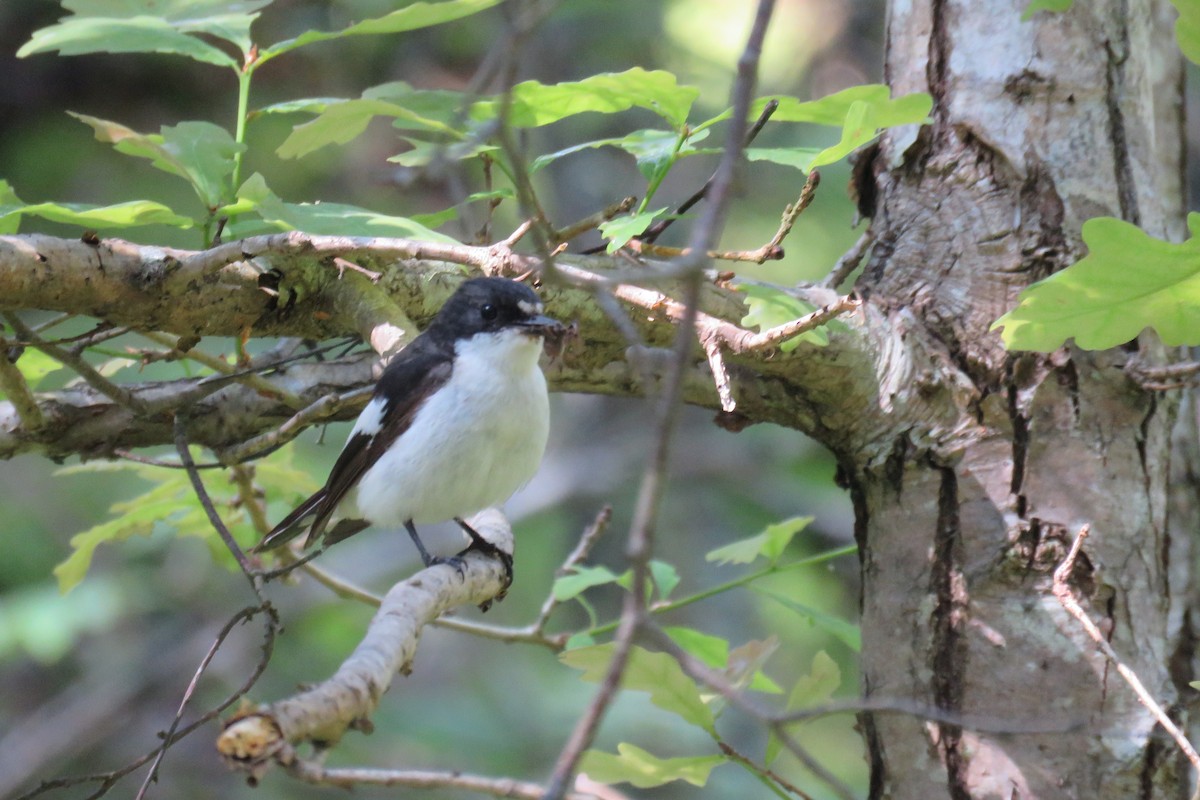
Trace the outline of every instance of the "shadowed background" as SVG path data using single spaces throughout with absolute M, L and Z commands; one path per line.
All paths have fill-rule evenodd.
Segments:
M 62 597 L 50 571 L 70 553 L 70 536 L 110 518 L 110 504 L 136 496 L 151 485 L 125 470 L 62 475 L 49 460 L 24 456 L 0 464 L 4 554 L 0 569 L 0 796 L 19 794 L 44 779 L 116 769 L 154 746 L 218 627 L 252 599 L 241 576 L 213 563 L 208 543 L 163 531 L 100 548 L 86 580 Z M 114 202 L 143 197 L 195 211 L 188 187 L 93 140 L 91 130 L 63 113 L 68 110 L 111 119 L 145 132 L 192 118 L 232 126 L 237 90 L 228 72 L 166 55 L 13 57 L 32 31 L 64 16 L 56 2 L 4 0 L 0 15 L 0 172 L 25 202 Z M 333 754 L 329 764 L 452 769 L 541 780 L 594 689 L 540 647 L 497 644 L 431 628 L 424 636 L 412 676 L 399 680 L 379 708 L 373 736 L 352 733 Z M 788 517 L 813 514 L 817 521 L 792 544 L 794 558 L 851 541 L 850 504 L 834 482 L 835 466 L 828 455 L 796 432 L 760 425 L 735 435 L 716 428 L 705 410 L 688 409 L 674 451 L 672 476 L 659 527 L 659 557 L 680 569 L 682 597 L 743 574 L 704 562 L 704 552 Z M 516 585 L 483 621 L 517 626 L 531 620 L 553 582 L 553 572 L 602 504 L 614 505 L 614 521 L 590 561 L 617 570 L 652 427 L 651 407 L 645 400 L 554 396 L 551 442 L 541 473 L 508 507 L 517 532 Z M 735 63 L 749 28 L 752 4 L 712 0 L 570 0 L 542 25 L 524 51 L 518 78 L 557 82 L 637 66 L 667 69 L 702 90 L 694 120 L 726 107 Z M 328 43 L 280 59 L 256 75 L 252 107 L 297 97 L 356 96 L 368 86 L 399 79 L 421 88 L 463 88 L 499 32 L 502 12 L 497 10 L 418 33 Z M 393 214 L 432 212 L 454 203 L 443 182 L 386 162 L 400 144 L 384 121 L 350 144 L 286 163 L 272 153 L 300 117 L 270 116 L 251 122 L 245 174 L 260 170 L 284 200 L 346 202 Z M 852 85 L 880 80 L 882 4 L 780 0 L 764 56 L 758 92 L 815 98 Z M 286 624 L 269 668 L 250 698 L 267 701 L 329 674 L 356 643 L 372 611 L 301 578 L 298 585 L 268 588 Z M 741 643 L 777 634 L 783 643 L 765 669 L 784 688 L 809 669 L 814 653 L 825 648 L 843 668 L 842 695 L 858 693 L 854 654 L 842 641 L 765 596 L 742 589 L 697 603 L 664 619 Z M 821 277 L 857 238 L 844 163 L 827 169 L 816 201 L 785 243 L 786 260 L 735 270 L 783 285 Z M 537 189 L 555 224 L 563 225 L 645 187 L 628 155 L 604 149 L 583 151 L 538 174 Z M 221 766 L 212 748 L 215 723 L 176 746 L 166 757 L 155 793 L 171 797 L 315 797 L 329 794 L 274 773 L 253 791 Z M 798 172 L 756 163 L 745 171 L 722 246 L 753 248 L 767 240 L 803 182 Z M 712 753 L 713 743 L 634 694 L 619 700 L 596 745 L 605 751 L 626 740 L 668 756 Z M 340 545 L 321 558 L 325 567 L 379 593 L 418 566 L 407 536 L 374 530 Z M 333 29 L 396 7 L 382 0 L 280 2 L 266 8 L 255 36 L 269 43 L 309 28 Z M 851 620 L 857 601 L 852 557 L 833 565 L 772 578 L 764 587 L 802 604 Z M 259 655 L 259 625 L 235 631 L 202 682 L 185 721 L 224 697 L 245 679 Z M 851 717 L 839 717 L 798 728 L 798 738 L 830 769 L 861 789 L 866 775 Z M 638 111 L 612 117 L 586 116 L 530 134 L 530 152 L 538 153 L 639 128 Z M 297 468 L 322 481 L 349 428 L 344 423 L 306 432 L 284 455 Z M 714 773 L 707 791 L 677 783 L 646 794 L 664 798 L 757 796 L 763 789 L 749 774 L 727 765 Z M 692 157 L 672 172 L 657 198 L 672 206 L 697 190 L 716 160 Z M 758 759 L 766 736 L 759 726 L 730 714 L 721 727 L 740 750 Z M 199 248 L 198 232 L 145 228 L 125 235 L 138 241 Z M 590 593 L 600 621 L 614 618 L 621 596 L 611 586 Z M 573 602 L 555 613 L 552 630 L 584 628 L 588 616 Z M 785 755 L 777 768 L 816 798 L 824 791 Z M 795 143 L 796 128 L 765 130 L 758 143 Z M 78 230 L 29 219 L 21 228 L 77 236 Z M 452 529 L 429 541 L 443 553 L 460 546 Z M 468 238 L 478 225 L 479 214 L 444 231 Z M 661 243 L 679 244 L 689 228 L 685 219 Z M 268 499 L 272 521 L 288 511 L 286 501 Z M 517 219 L 501 213 L 495 230 L 503 236 Z M 90 790 L 76 786 L 47 796 L 84 797 Z M 230 353 L 230 341 L 205 341 L 210 352 Z M 141 772 L 115 789 L 131 797 Z M 366 797 L 393 792 L 363 788 Z

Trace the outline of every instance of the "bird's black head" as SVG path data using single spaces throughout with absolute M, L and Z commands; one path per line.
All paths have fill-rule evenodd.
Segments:
M 511 328 L 519 329 L 532 336 L 543 336 L 561 331 L 564 327 L 557 321 L 544 315 L 544 306 L 536 294 L 524 284 L 504 278 L 484 277 L 465 281 L 438 312 L 427 331 L 429 335 L 445 340 L 468 338 L 478 333 L 489 333 Z

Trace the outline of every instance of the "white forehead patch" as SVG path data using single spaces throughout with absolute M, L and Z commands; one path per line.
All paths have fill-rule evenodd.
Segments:
M 524 300 L 518 301 L 518 306 L 521 310 L 521 311 L 530 316 L 540 315 L 544 309 L 544 305 L 539 302 L 532 302 Z

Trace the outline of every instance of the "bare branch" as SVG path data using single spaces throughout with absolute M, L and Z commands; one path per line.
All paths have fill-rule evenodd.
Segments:
M 1133 670 L 1123 662 L 1104 635 L 1075 598 L 1069 583 L 1073 573 L 1076 560 L 1090 531 L 1090 525 L 1085 524 L 1080 529 L 1065 559 L 1054 571 L 1052 591 L 1064 609 L 1076 619 L 1107 659 L 1111 662 L 1142 704 L 1149 710 L 1156 720 L 1172 738 L 1179 749 L 1196 770 L 1200 773 L 1200 756 L 1186 736 L 1153 697 Z M 1194 800 L 1200 795 L 1200 780 L 1192 796 Z
M 79 374 L 90 386 L 116 402 L 140 414 L 146 414 L 149 409 L 136 395 L 108 380 L 78 354 L 44 341 L 15 314 L 6 311 L 3 316 L 10 327 L 25 341 Z
M 352 789 L 361 786 L 402 787 L 416 789 L 455 789 L 504 798 L 519 798 L 527 800 L 541 800 L 545 789 L 538 784 L 507 778 L 490 778 L 458 772 L 445 772 L 364 768 L 329 768 L 311 761 L 296 759 L 288 762 L 287 769 L 290 774 L 308 783 Z M 569 792 L 566 796 L 567 800 L 592 800 L 596 796 L 590 793 Z
M 331 678 L 294 696 L 250 711 L 231 720 L 218 739 L 217 748 L 231 766 L 258 774 L 274 759 L 286 757 L 295 743 L 307 740 L 336 743 L 348 728 L 365 724 L 397 673 L 409 671 L 424 626 L 451 608 L 466 604 L 479 605 L 499 597 L 506 587 L 504 569 L 498 560 L 473 550 L 464 554 L 461 573 L 451 564 L 435 564 L 389 590 L 359 645 Z M 473 527 L 500 548 L 511 553 L 513 539 L 507 522 L 497 510 L 487 510 L 470 519 Z

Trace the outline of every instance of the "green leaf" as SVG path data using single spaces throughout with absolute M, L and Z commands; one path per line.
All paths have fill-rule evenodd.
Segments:
M 417 90 L 402 82 L 391 82 L 365 90 L 360 99 L 313 99 L 270 106 L 262 111 L 278 113 L 301 111 L 317 112 L 316 118 L 296 127 L 276 151 L 283 158 L 298 158 L 329 144 L 345 144 L 360 135 L 375 116 L 392 117 L 394 127 L 439 132 L 451 137 L 463 136 L 453 126 L 465 102 L 463 93 L 443 90 Z
M 790 598 L 758 586 L 749 586 L 752 590 L 772 599 L 796 613 L 809 618 L 815 625 L 838 639 L 849 648 L 855 652 L 861 652 L 861 631 L 859 626 L 815 608 L 800 603 Z
M 664 207 L 655 210 L 636 214 L 623 215 L 599 224 L 599 229 L 602 235 L 609 240 L 605 251 L 610 254 L 627 244 L 630 239 L 643 233 L 654 221 L 657 217 L 665 212 L 668 208 Z
M 642 129 L 620 137 L 595 140 L 571 146 L 558 151 L 540 156 L 531 163 L 530 171 L 534 173 L 563 157 L 588 149 L 604 147 L 616 147 L 634 156 L 640 171 L 647 179 L 651 179 L 679 158 L 692 155 L 716 153 L 720 150 L 694 148 L 695 143 L 707 138 L 708 130 L 696 130 L 681 144 L 678 132 L 653 129 Z
M 1194 63 L 1200 64 L 1200 4 L 1193 0 L 1171 0 L 1179 15 L 1175 25 L 1176 38 L 1180 49 L 1185 57 Z M 1061 0 L 1069 5 L 1070 0 Z
M 142 134 L 119 123 L 68 111 L 72 116 L 93 128 L 97 140 L 112 144 L 117 152 L 150 160 L 154 167 L 188 181 L 206 208 L 214 209 L 223 203 L 227 182 L 233 174 L 236 154 L 245 151 L 245 145 L 237 143 L 225 129 L 208 122 L 190 121 L 174 126 L 164 126 L 159 134 Z
M 741 321 L 742 326 L 748 328 L 758 328 L 760 332 L 765 331 L 804 316 L 816 310 L 815 306 L 797 298 L 780 288 L 750 283 L 735 285 L 735 289 L 747 295 L 746 303 L 748 311 Z M 792 352 L 803 342 L 825 347 L 828 343 L 828 335 L 821 327 L 797 335 L 781 343 L 780 348 L 783 352 Z
M 783 553 L 793 537 L 814 520 L 812 516 L 792 518 L 769 526 L 758 534 L 715 549 L 706 554 L 705 560 L 723 565 L 734 563 L 750 563 L 760 556 L 765 557 L 774 564 Z
M 839 127 L 843 131 L 837 144 L 814 153 L 808 148 L 749 148 L 746 156 L 751 160 L 768 161 L 800 169 L 804 171 L 835 162 L 876 138 L 881 130 L 899 125 L 927 123 L 932 106 L 932 97 L 924 93 L 913 93 L 892 99 L 889 87 L 877 84 L 852 87 L 814 101 L 803 101 L 787 96 L 759 98 L 752 107 L 752 116 L 757 116 L 769 101 L 774 100 L 780 104 L 771 118 L 771 122 L 798 122 Z M 704 124 L 709 125 L 730 115 L 728 111 Z
M 307 31 L 294 38 L 277 43 L 262 51 L 258 63 L 262 63 L 283 53 L 309 44 L 351 36 L 393 34 L 434 26 L 469 16 L 499 4 L 503 0 L 445 0 L 441 2 L 426 2 L 420 0 L 381 17 L 367 19 L 338 31 Z
M 121 464 L 107 466 L 127 469 L 158 483 L 137 498 L 112 504 L 109 510 L 114 518 L 75 535 L 69 541 L 74 551 L 53 570 L 58 580 L 60 591 L 65 594 L 82 581 L 90 565 L 96 548 L 105 543 L 120 541 L 136 536 L 149 536 L 155 528 L 155 523 L 167 523 L 185 509 L 191 490 L 186 473 L 171 474 L 164 470 L 155 470 Z M 91 465 L 81 465 L 60 470 L 56 474 L 60 476 L 96 470 L 90 469 Z
M 649 567 L 652 579 L 658 591 L 659 600 L 665 602 L 673 591 L 678 585 L 681 579 L 675 567 L 668 563 L 656 559 L 650 561 Z
M 301 230 L 312 234 L 379 237 L 393 237 L 449 243 L 457 243 L 453 238 L 435 232 L 409 218 L 384 215 L 355 206 L 333 203 L 295 204 L 283 202 L 269 189 L 261 175 L 254 173 L 238 191 L 239 213 L 254 212 L 277 230 Z
M 158 52 L 186 56 L 202 62 L 237 69 L 241 61 L 193 34 L 205 34 L 233 42 L 244 54 L 250 47 L 249 27 L 258 16 L 257 10 L 269 4 L 270 0 L 64 0 L 63 6 L 74 14 L 48 27 L 38 30 L 18 52 L 19 57 L 56 50 L 65 55 L 100 53 Z
M 400 154 L 389 157 L 387 161 L 411 168 L 423 167 L 436 161 L 449 162 L 473 158 L 484 153 L 496 153 L 502 149 L 498 146 L 477 141 L 457 142 L 428 142 L 405 137 L 406 141 L 412 145 L 412 149 Z
M 590 646 L 595 645 L 595 639 L 592 635 L 585 631 L 579 631 L 569 637 L 564 646 L 564 650 L 568 651 Z
M 758 148 L 752 147 L 745 150 L 746 158 L 750 161 L 764 161 L 794 168 L 806 173 L 811 169 L 816 158 L 825 151 L 821 148 L 809 147 L 779 148 Z
M 636 67 L 624 72 L 599 74 L 577 81 L 549 85 L 534 81 L 522 82 L 513 87 L 508 122 L 515 127 L 537 127 L 553 123 L 574 115 L 587 112 L 616 113 L 636 107 L 650 110 L 660 115 L 676 128 L 682 127 L 693 103 L 699 95 L 699 89 L 678 85 L 673 74 L 663 71 L 649 71 Z M 472 107 L 471 116 L 478 121 L 492 119 L 498 115 L 501 105 L 499 100 L 479 102 Z
M 30 389 L 34 391 L 45 377 L 63 368 L 61 363 L 41 351 L 34 349 L 26 349 L 16 361 L 16 365 L 21 373 Z
M 771 118 L 771 122 L 802 122 L 844 128 L 847 117 L 856 104 L 869 108 L 871 118 L 878 127 L 884 128 L 907 124 L 925 123 L 932 108 L 932 97 L 924 93 L 913 93 L 894 98 L 890 97 L 890 87 L 880 84 L 869 84 L 852 87 L 813 101 L 801 101 L 794 97 L 780 96 L 759 98 L 753 105 L 750 116 L 757 117 L 769 101 L 776 100 L 780 104 Z
M 779 645 L 773 638 L 765 642 L 751 641 L 731 651 L 728 643 L 725 639 L 685 627 L 671 626 L 663 629 L 682 649 L 714 669 L 725 671 L 735 685 L 745 685 L 747 677 L 749 689 L 770 693 L 780 693 L 780 688 L 760 670 L 761 664 Z
M 1073 0 L 1031 0 L 1021 15 L 1021 21 L 1029 21 L 1038 11 L 1059 12 L 1064 12 L 1070 9 L 1073 4 Z
M 95 229 L 123 228 L 159 224 L 188 229 L 193 225 L 193 220 L 176 214 L 164 205 L 149 201 L 131 201 L 110 206 L 46 203 L 22 206 L 16 208 L 0 206 L 0 228 L 5 226 L 7 220 L 23 215 L 39 217 L 60 223 Z
M 702 728 L 711 734 L 715 734 L 713 713 L 703 701 L 696 685 L 682 670 L 676 661 L 667 653 L 653 652 L 634 646 L 631 650 L 621 686 L 628 690 L 649 692 L 651 702 L 660 708 L 676 714 L 688 722 Z M 600 682 L 605 676 L 615 645 L 610 643 L 575 649 L 560 654 L 560 660 L 568 666 L 584 670 L 583 679 L 590 682 Z
M 20 214 L 15 214 L 9 216 L 10 212 L 25 205 L 17 196 L 8 181 L 0 179 L 0 235 L 10 235 L 15 234 L 19 231 L 20 223 Z
M 813 659 L 810 673 L 799 678 L 793 688 L 785 709 L 790 712 L 826 703 L 830 700 L 833 694 L 840 686 L 842 680 L 840 670 L 834 660 L 824 651 L 818 651 Z M 782 744 L 772 732 L 769 737 L 765 758 L 766 765 L 770 766 L 778 756 Z
M 607 784 L 627 782 L 638 788 L 650 788 L 678 780 L 683 780 L 695 786 L 705 786 L 712 768 L 727 762 L 725 755 L 715 755 L 661 759 L 629 743 L 621 743 L 617 746 L 618 754 L 611 754 L 593 750 L 586 751 L 578 769 L 592 780 Z
M 1086 220 L 1081 232 L 1089 254 L 1065 269 L 1026 288 L 1019 296 L 1020 304 L 993 323 L 992 330 L 1003 328 L 1002 338 L 1007 349 L 1051 352 L 1071 337 L 1083 350 L 1107 349 L 1132 340 L 1145 328 L 1153 328 L 1167 346 L 1200 344 L 1200 224 L 1200 214 L 1192 213 L 1187 219 L 1192 238 L 1178 244 L 1155 239 L 1131 223 L 1103 217 Z
M 553 585 L 552 591 L 555 598 L 560 601 L 565 601 L 576 597 L 588 589 L 597 586 L 616 582 L 619 577 L 605 567 L 573 567 L 573 574 L 566 575 L 556 579 Z

